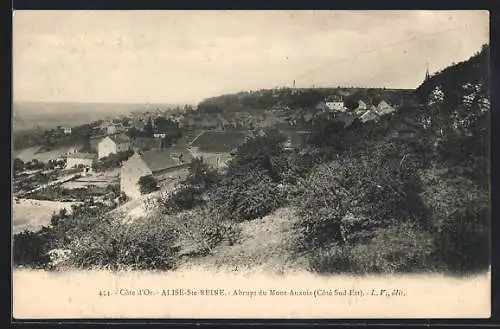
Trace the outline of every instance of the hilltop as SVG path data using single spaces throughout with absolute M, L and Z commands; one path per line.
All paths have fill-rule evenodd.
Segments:
M 353 102 L 357 102 L 359 98 L 375 105 L 382 100 L 403 106 L 408 105 L 415 105 L 419 102 L 415 97 L 413 89 L 359 88 L 340 88 L 292 88 L 266 89 L 255 91 L 242 92 L 214 97 L 203 100 L 198 105 L 198 111 L 204 113 L 227 113 L 245 111 L 255 112 L 259 111 L 277 109 L 303 109 L 312 108 L 327 97 L 333 95 L 338 95 L 343 97 L 346 103 Z

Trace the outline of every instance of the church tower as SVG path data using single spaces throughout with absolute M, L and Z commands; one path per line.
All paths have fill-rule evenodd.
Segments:
M 426 67 L 425 80 L 428 80 L 430 77 L 428 66 L 428 64 L 426 64 Z

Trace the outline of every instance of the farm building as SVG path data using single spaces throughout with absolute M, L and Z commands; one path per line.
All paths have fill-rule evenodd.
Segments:
M 64 127 L 63 129 L 62 127 L 64 134 L 69 135 L 72 133 L 72 128 L 70 127 Z
M 148 175 L 158 175 L 170 170 L 174 170 L 186 167 L 190 164 L 192 157 L 191 153 L 187 150 L 183 148 L 169 148 L 169 149 L 145 151 L 141 154 L 137 152 L 125 162 L 122 165 L 120 173 L 120 187 L 121 191 L 131 198 L 136 198 L 141 195 L 140 188 L 138 184 L 140 177 Z
M 91 137 L 89 141 L 90 145 L 90 149 L 92 153 L 98 153 L 98 146 L 101 141 L 107 136 L 103 135 L 96 135 L 92 137 Z
M 72 168 L 79 167 L 91 168 L 93 163 L 96 159 L 96 155 L 91 153 L 75 153 L 68 155 L 66 158 L 67 162 L 66 163 L 66 168 L 68 169 Z
M 354 109 L 354 113 L 357 115 L 361 115 L 365 113 L 367 111 L 368 107 L 367 103 L 362 100 L 358 100 L 358 105 L 356 109 Z
M 106 132 L 108 135 L 115 134 L 117 132 L 117 128 L 116 125 L 112 124 L 106 127 Z
M 112 136 L 108 136 L 101 140 L 98 145 L 98 158 L 100 159 L 110 155 L 129 150 L 131 147 L 130 143 L 130 139 L 125 135 L 116 135 Z
M 377 106 L 376 111 L 379 116 L 389 114 L 395 111 L 395 108 L 390 105 L 386 102 L 382 100 Z
M 343 98 L 341 96 L 333 95 L 328 97 L 325 100 L 325 104 L 328 109 L 328 110 L 338 112 L 343 112 L 345 111 L 345 107 Z
M 360 120 L 363 122 L 373 121 L 377 121 L 379 117 L 379 116 L 373 108 L 368 110 L 364 113 L 364 114 L 360 116 Z

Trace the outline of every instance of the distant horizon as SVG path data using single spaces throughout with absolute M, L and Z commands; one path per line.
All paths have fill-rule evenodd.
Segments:
M 238 91 L 229 93 L 219 94 L 205 98 L 195 103 L 179 103 L 157 102 L 127 102 L 105 101 L 65 101 L 29 100 L 13 101 L 12 104 L 31 103 L 64 104 L 91 104 L 114 105 L 134 105 L 147 106 L 149 105 L 154 106 L 158 105 L 167 106 L 181 106 L 188 105 L 195 106 L 202 101 L 210 98 L 214 98 L 226 95 L 230 95 L 247 92 L 254 92 L 264 90 L 287 89 L 305 90 L 306 89 L 364 89 L 397 90 L 403 90 L 408 91 L 417 89 L 415 88 L 404 88 L 382 87 L 378 87 L 342 86 L 331 87 L 327 86 L 303 87 L 296 87 L 282 86 L 284 87 L 264 88 Z

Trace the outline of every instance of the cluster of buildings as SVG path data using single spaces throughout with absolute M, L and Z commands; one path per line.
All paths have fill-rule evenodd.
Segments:
M 390 104 L 385 99 L 375 104 L 373 101 L 365 99 L 358 99 L 357 107 L 353 109 L 348 109 L 342 96 L 333 95 L 327 98 L 316 106 L 316 109 L 319 110 L 336 113 L 346 113 L 358 118 L 363 122 L 376 121 L 381 117 L 392 113 L 396 111 L 396 108 Z M 309 118 L 312 119 L 312 114 Z

